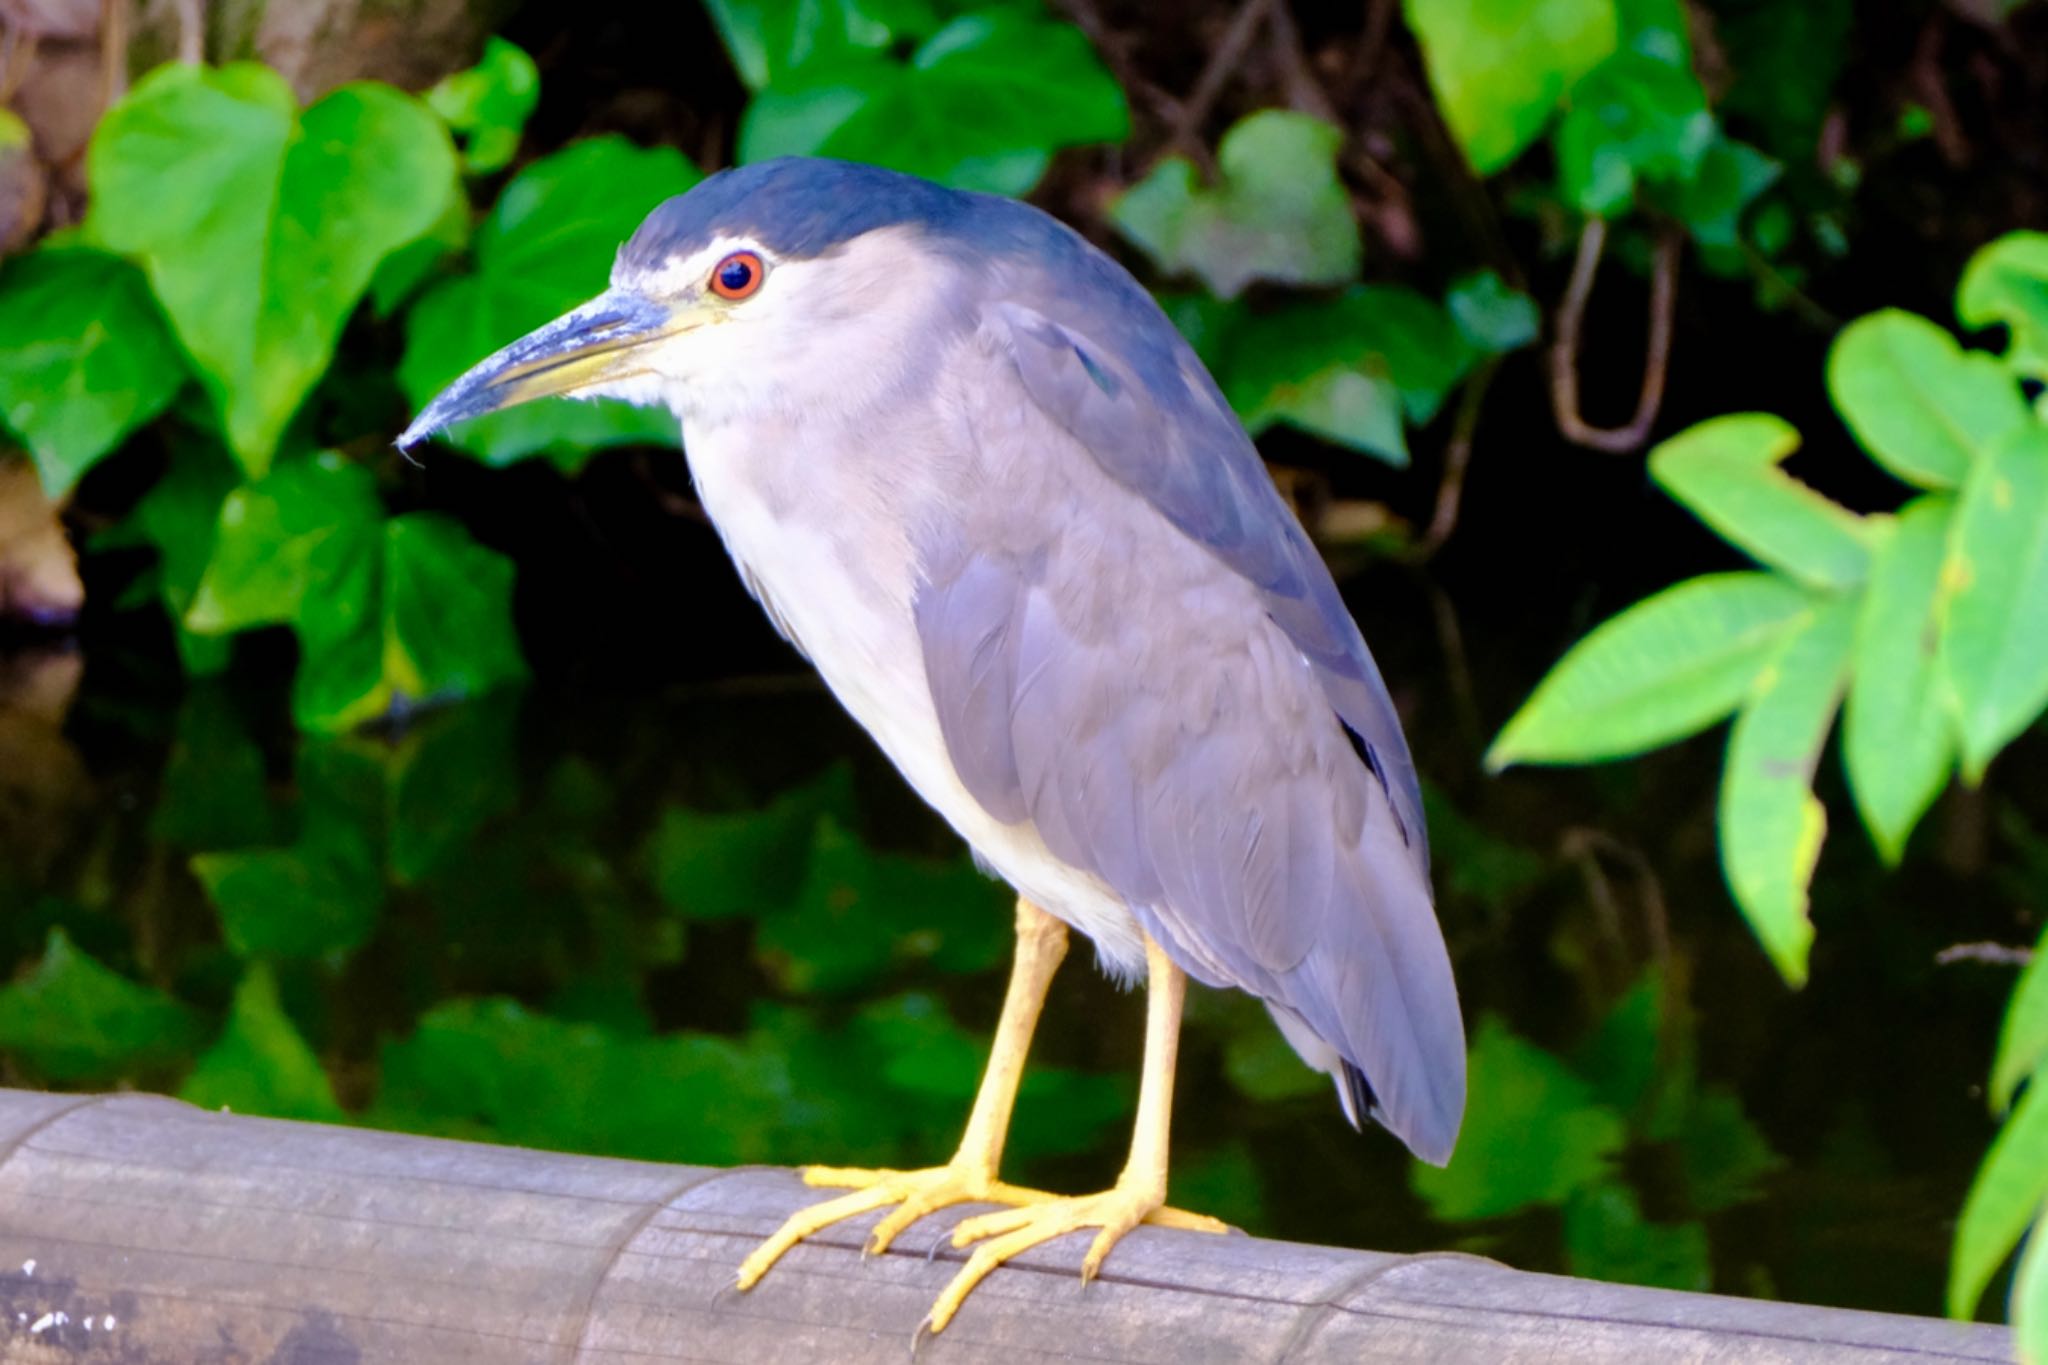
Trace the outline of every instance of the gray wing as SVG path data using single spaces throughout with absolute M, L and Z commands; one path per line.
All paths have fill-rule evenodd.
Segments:
M 999 508 L 996 520 L 977 526 L 971 520 L 921 546 L 925 581 L 915 610 L 942 733 L 964 785 L 991 813 L 1008 822 L 1031 819 L 1050 849 L 1095 874 L 1127 901 L 1145 928 L 1192 976 L 1263 997 L 1280 1015 L 1305 1026 L 1362 1076 L 1375 1115 L 1427 1160 L 1443 1161 L 1451 1150 L 1464 1106 L 1464 1037 L 1447 956 L 1431 903 L 1419 788 L 1395 710 L 1326 569 L 1274 488 L 1250 442 L 1190 350 L 1127 277 L 1109 281 L 1122 308 L 1090 317 L 1100 338 L 1012 301 L 994 304 L 983 324 L 1005 383 L 1035 420 L 1038 449 L 996 453 L 993 467 L 1009 470 L 1039 459 L 1028 516 Z M 1117 269 L 1083 246 L 1076 270 Z M 1002 439 L 1034 441 L 1030 416 Z M 1062 481 L 1061 457 L 1094 466 Z

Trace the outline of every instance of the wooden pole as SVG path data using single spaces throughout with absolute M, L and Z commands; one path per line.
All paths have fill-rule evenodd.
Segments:
M 948 1211 L 911 1230 L 887 1256 L 861 1259 L 862 1218 L 795 1250 L 750 1294 L 730 1290 L 735 1266 L 789 1211 L 818 1196 L 782 1169 L 662 1166 L 210 1113 L 162 1097 L 0 1093 L 0 1361 L 217 1362 L 348 1365 L 388 1362 L 910 1362 L 920 1318 L 961 1259 L 940 1237 L 968 1209 Z M 1117 1246 L 1098 1281 L 1084 1289 L 1074 1272 L 1088 1239 L 1067 1238 L 995 1273 L 942 1335 L 915 1343 L 916 1361 L 1518 1361 L 1568 1362 L 2007 1360 L 2011 1341 L 2004 1328 L 1614 1285 L 1527 1273 L 1461 1253 L 1402 1256 L 1142 1228 Z

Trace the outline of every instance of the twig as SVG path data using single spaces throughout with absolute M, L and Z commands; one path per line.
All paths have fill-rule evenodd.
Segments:
M 2032 948 L 2006 945 L 1987 941 L 1954 944 L 1939 951 L 1934 959 L 1937 964 L 1946 966 L 1961 962 L 1968 962 L 2001 966 L 2025 967 L 2033 961 L 2035 954 Z
M 179 23 L 178 44 L 178 61 L 190 65 L 203 64 L 205 43 L 204 0 L 176 0 Z
M 110 108 L 126 92 L 129 13 L 129 0 L 103 0 L 101 26 L 102 88 L 101 109 Z
M 1293 108 L 1341 128 L 1342 123 L 1329 97 L 1311 68 L 1291 11 L 1284 1 L 1270 6 L 1269 28 L 1274 54 L 1279 65 L 1289 105 Z
M 1580 409 L 1578 358 L 1584 314 L 1606 241 L 1607 225 L 1603 219 L 1590 218 L 1583 229 L 1566 293 L 1559 306 L 1550 358 L 1552 402 L 1559 433 L 1578 445 L 1619 454 L 1635 450 L 1644 442 L 1658 414 L 1665 385 L 1672 331 L 1678 259 L 1682 238 L 1674 228 L 1661 230 L 1652 269 L 1648 332 L 1643 377 L 1635 412 L 1627 424 L 1618 428 L 1597 428 L 1584 421 Z
M 1576 826 L 1566 831 L 1560 842 L 1560 855 L 1579 864 L 1596 911 L 1613 941 L 1621 943 L 1619 906 L 1599 860 L 1605 855 L 1627 866 L 1635 875 L 1641 889 L 1643 918 L 1651 959 L 1666 973 L 1672 965 L 1668 910 L 1661 883 L 1649 859 L 1637 849 L 1602 830 L 1587 826 Z
M 1060 9 L 1083 33 L 1102 56 L 1124 89 L 1143 98 L 1161 121 L 1170 125 L 1177 123 L 1181 116 L 1181 102 L 1141 74 L 1130 60 L 1123 41 L 1108 26 L 1090 0 L 1058 0 Z
M 1169 152 L 1199 145 L 1201 128 L 1230 79 L 1236 72 L 1259 26 L 1273 6 L 1273 0 L 1242 0 L 1189 93 L 1180 103 L 1178 115 L 1172 122 L 1165 148 Z
M 1371 0 L 1362 33 L 1344 76 L 1344 90 L 1356 90 L 1370 82 L 1386 49 L 1387 39 L 1397 0 Z
M 1496 356 L 1489 359 L 1463 386 L 1451 434 L 1445 448 L 1442 471 L 1432 516 L 1424 535 L 1411 553 L 1412 562 L 1426 562 L 1439 551 L 1455 529 L 1461 508 L 1462 493 L 1473 448 L 1475 433 L 1485 394 L 1500 365 L 1500 357 Z

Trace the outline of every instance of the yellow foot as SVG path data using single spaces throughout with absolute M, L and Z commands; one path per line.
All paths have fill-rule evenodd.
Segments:
M 1165 1207 L 1162 1193 L 1135 1187 L 1117 1187 L 1094 1195 L 1042 1200 L 1031 1205 L 968 1218 L 956 1226 L 951 1239 L 956 1248 L 983 1241 L 940 1296 L 925 1322 L 934 1333 L 944 1330 L 970 1292 L 999 1265 L 1029 1249 L 1073 1231 L 1098 1229 L 1081 1268 L 1083 1284 L 1094 1278 L 1108 1252 L 1122 1236 L 1141 1223 L 1213 1233 L 1229 1232 L 1228 1226 L 1215 1218 Z
M 934 1211 L 962 1202 L 988 1202 L 1018 1206 L 1055 1200 L 1058 1196 L 1001 1182 L 983 1171 L 951 1165 L 910 1171 L 856 1168 L 808 1167 L 802 1173 L 806 1184 L 816 1187 L 850 1188 L 854 1192 L 798 1211 L 742 1263 L 737 1280 L 738 1290 L 747 1291 L 793 1246 L 833 1223 L 891 1204 L 898 1205 L 871 1230 L 863 1254 L 880 1254 L 909 1224 Z

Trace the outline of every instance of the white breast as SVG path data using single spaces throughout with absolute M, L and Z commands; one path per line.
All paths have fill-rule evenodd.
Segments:
M 830 451 L 808 449 L 801 430 L 735 422 L 707 427 L 685 420 L 685 443 L 700 499 L 728 550 L 769 611 L 811 660 L 842 705 L 869 732 L 918 793 L 1006 880 L 1027 898 L 1094 939 L 1105 967 L 1120 976 L 1136 976 L 1144 964 L 1142 933 L 1126 906 L 1100 878 L 1055 858 L 1030 822 L 1007 826 L 991 817 L 963 787 L 945 750 L 912 613 L 917 572 L 897 507 L 882 507 Z

